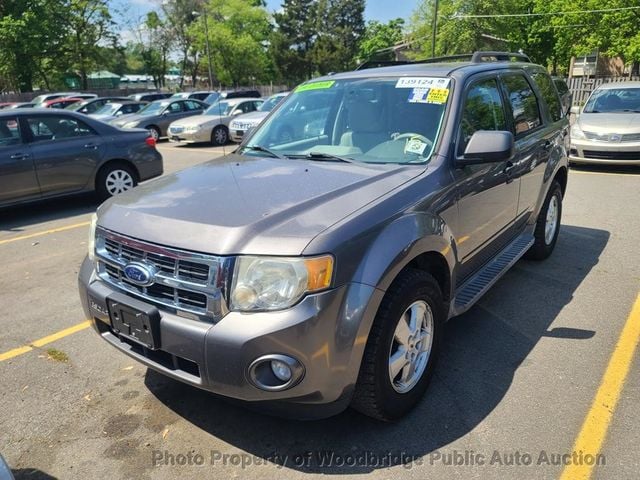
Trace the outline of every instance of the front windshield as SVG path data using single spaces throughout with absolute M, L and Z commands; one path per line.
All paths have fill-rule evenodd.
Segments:
M 220 95 L 218 92 L 214 92 L 210 94 L 204 99 L 204 101 L 205 103 L 210 104 L 210 105 L 214 103 L 219 99 Z
M 155 115 L 159 114 L 168 106 L 170 102 L 166 101 L 162 101 L 160 102 L 154 102 L 150 103 L 146 106 L 137 112 L 140 115 L 148 116 L 149 115 Z
M 282 101 L 286 97 L 282 95 L 274 95 L 270 97 L 260 106 L 259 111 L 268 112 L 269 112 Z
M 370 163 L 424 163 L 430 159 L 441 129 L 444 112 L 449 95 L 450 79 L 427 77 L 382 77 L 376 78 L 332 80 L 309 83 L 299 86 L 255 133 L 246 144 L 243 153 L 247 155 L 264 155 L 263 147 L 276 154 L 288 157 L 331 158 L 352 160 Z
M 229 102 L 221 101 L 222 102 L 217 102 L 208 107 L 204 112 L 205 115 L 216 115 L 223 116 L 228 115 L 231 111 L 233 107 Z
M 613 88 L 611 89 L 601 89 L 594 91 L 584 108 L 583 113 L 607 113 L 615 112 L 619 113 L 630 112 L 640 113 L 640 88 Z
M 106 103 L 103 107 L 99 108 L 95 113 L 94 111 L 94 115 L 101 115 L 110 116 L 115 115 L 115 114 L 121 106 L 120 104 Z

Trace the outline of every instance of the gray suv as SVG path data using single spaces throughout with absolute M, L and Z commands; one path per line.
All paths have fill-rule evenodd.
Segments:
M 465 61 L 431 61 L 337 74 L 310 81 L 296 88 L 232 155 L 161 178 L 107 201 L 98 210 L 90 235 L 89 255 L 82 265 L 79 280 L 82 303 L 98 334 L 112 346 L 165 375 L 212 392 L 260 405 L 269 411 L 305 418 L 333 415 L 350 405 L 375 419 L 392 420 L 408 412 L 424 394 L 441 347 L 445 321 L 468 310 L 521 256 L 539 260 L 550 256 L 557 241 L 567 178 L 567 120 L 557 91 L 547 72 L 521 55 L 492 52 L 469 55 Z M 326 106 L 311 117 L 301 108 L 296 123 L 292 107 L 321 92 Z M 297 126 L 286 140 L 280 134 L 283 124 Z

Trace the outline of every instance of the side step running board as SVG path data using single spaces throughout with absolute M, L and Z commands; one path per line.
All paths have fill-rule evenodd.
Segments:
M 452 309 L 451 316 L 456 316 L 462 314 L 474 305 L 498 279 L 499 279 L 521 258 L 534 243 L 534 237 L 528 232 L 519 236 L 496 256 L 485 265 L 459 288 L 456 294 Z

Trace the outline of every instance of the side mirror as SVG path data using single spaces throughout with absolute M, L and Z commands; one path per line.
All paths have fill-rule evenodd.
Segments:
M 511 158 L 514 154 L 514 137 L 512 133 L 507 131 L 483 131 L 482 130 L 474 133 L 468 143 L 462 158 L 456 161 L 460 166 L 505 161 Z
M 115 116 L 119 116 L 123 115 L 123 112 L 121 111 L 117 111 L 115 114 Z
M 242 110 L 236 110 L 232 112 L 232 116 L 236 116 L 243 113 Z
M 570 109 L 570 113 L 576 115 L 576 116 L 580 114 L 581 110 L 582 109 L 578 106 L 572 106 Z

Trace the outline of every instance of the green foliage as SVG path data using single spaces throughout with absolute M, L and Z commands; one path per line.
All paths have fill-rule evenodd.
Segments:
M 403 40 L 403 31 L 405 23 L 403 19 L 397 18 L 386 23 L 382 23 L 377 21 L 370 21 L 368 22 L 363 36 L 359 46 L 358 55 L 359 61 L 376 60 L 394 60 L 394 53 L 390 48 Z

